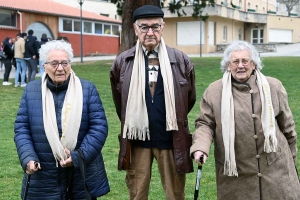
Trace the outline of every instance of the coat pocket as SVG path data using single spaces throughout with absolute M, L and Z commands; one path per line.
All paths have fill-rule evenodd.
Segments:
M 267 155 L 267 159 L 268 165 L 270 165 L 276 161 L 283 153 L 284 151 L 285 153 L 286 149 L 288 146 L 287 142 L 282 142 L 280 146 L 280 143 L 278 143 L 278 147 L 276 152 L 268 153 Z

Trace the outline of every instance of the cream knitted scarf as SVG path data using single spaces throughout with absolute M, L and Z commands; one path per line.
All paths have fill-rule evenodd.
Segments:
M 136 44 L 136 52 L 134 60 L 132 73 L 126 109 L 125 121 L 123 131 L 123 138 L 126 138 L 126 136 L 130 139 L 137 140 L 141 140 L 145 141 L 146 138 L 150 139 L 149 128 L 148 116 L 147 109 L 145 101 L 145 61 L 143 53 L 142 46 L 139 39 Z M 174 130 L 178 130 L 176 115 L 175 104 L 174 88 L 173 81 L 173 76 L 169 59 L 164 40 L 161 37 L 161 42 L 159 48 L 158 55 L 162 77 L 163 79 L 164 91 L 166 114 L 166 131 Z
M 64 150 L 65 147 L 71 151 L 75 149 L 80 126 L 81 122 L 83 103 L 83 95 L 81 83 L 79 79 L 71 69 L 69 85 L 65 97 L 62 109 L 61 123 L 62 129 L 62 136 L 60 139 L 57 125 L 57 121 L 55 111 L 55 107 L 54 103 L 53 96 L 50 90 L 47 86 L 47 76 L 45 72 L 42 78 L 42 97 L 43 119 L 44 127 L 46 135 L 56 161 L 64 160 L 68 158 Z
M 228 71 L 224 73 L 222 81 L 223 87 L 222 92 L 221 113 L 222 133 L 225 151 L 224 175 L 233 176 L 238 176 L 235 157 L 234 143 L 235 141 L 235 133 L 234 108 L 232 92 L 231 76 L 231 72 Z M 259 70 L 255 70 L 257 78 L 257 84 L 259 89 L 261 100 L 262 107 L 261 120 L 265 138 L 264 145 L 264 151 L 267 153 L 276 152 L 277 146 L 277 141 L 275 127 L 275 122 L 274 111 L 270 91 L 270 87 L 268 82 L 266 78 Z

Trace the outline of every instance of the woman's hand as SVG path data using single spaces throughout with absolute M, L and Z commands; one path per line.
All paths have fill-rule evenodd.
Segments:
M 60 163 L 61 167 L 72 167 L 73 165 L 73 164 L 70 152 L 67 148 L 65 148 L 65 152 L 67 155 L 67 159 L 65 160 L 61 160 Z
M 204 152 L 200 151 L 196 151 L 192 154 L 194 155 L 194 160 L 197 164 L 198 162 L 198 165 L 202 165 L 202 164 L 206 163 L 207 156 Z M 200 157 L 203 157 L 203 163 L 200 162 Z
M 26 167 L 26 173 L 28 174 L 32 174 L 36 172 L 37 170 L 41 169 L 40 165 L 41 164 L 35 161 L 31 160 L 32 161 L 29 161 Z

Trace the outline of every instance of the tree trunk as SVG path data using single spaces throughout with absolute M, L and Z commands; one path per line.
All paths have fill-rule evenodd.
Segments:
M 160 0 L 124 0 L 123 8 L 122 25 L 121 43 L 119 53 L 129 49 L 135 45 L 136 39 L 136 38 L 133 26 L 133 14 L 136 9 L 144 5 L 154 5 L 160 7 Z

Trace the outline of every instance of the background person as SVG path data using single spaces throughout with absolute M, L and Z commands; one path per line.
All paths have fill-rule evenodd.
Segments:
M 103 107 L 98 93 L 95 86 L 91 82 L 78 78 L 72 70 L 70 61 L 73 57 L 73 52 L 70 43 L 58 41 L 51 41 L 42 46 L 40 50 L 40 57 L 44 63 L 45 72 L 42 78 L 28 83 L 24 91 L 15 123 L 15 141 L 19 158 L 24 174 L 21 197 L 23 198 L 27 174 L 31 174 L 30 184 L 28 188 L 28 199 L 35 199 L 38 197 L 43 197 L 43 199 L 72 199 L 77 200 L 85 198 L 84 184 L 79 170 L 78 149 L 82 150 L 86 169 L 86 179 L 88 188 L 93 200 L 109 192 L 109 187 L 101 151 L 106 140 L 108 132 L 107 122 Z M 38 163 L 37 168 L 34 163 Z
M 4 80 L 2 84 L 4 86 L 8 86 L 12 84 L 13 83 L 9 82 L 9 77 L 12 67 L 12 60 L 14 56 L 14 53 L 12 47 L 12 41 L 10 37 L 7 37 L 3 42 L 3 53 L 7 56 L 4 60 L 3 58 L 2 61 L 4 64 L 5 69 L 4 76 Z
M 37 54 L 36 37 L 32 35 L 34 34 L 33 30 L 30 29 L 28 32 L 27 38 L 25 44 L 25 51 L 24 58 L 26 61 L 26 62 L 28 69 L 28 82 L 35 80 L 35 78 L 37 71 Z
M 39 48 L 47 42 L 48 42 L 47 34 L 45 33 L 43 33 L 41 39 L 41 41 L 39 43 Z M 41 78 L 44 72 L 44 69 L 42 60 L 40 58 L 39 61 L 40 72 L 40 76 Z
M 149 187 L 153 160 L 156 159 L 166 199 L 171 200 L 179 199 L 183 200 L 185 197 L 184 191 L 186 174 L 193 171 L 192 161 L 189 157 L 189 149 L 191 145 L 191 139 L 189 131 L 187 115 L 194 105 L 196 99 L 195 88 L 194 69 L 192 64 L 188 57 L 183 53 L 175 49 L 168 47 L 161 36 L 165 27 L 165 23 L 163 19 L 164 14 L 160 8 L 152 5 L 147 5 L 139 8 L 134 12 L 133 17 L 135 34 L 139 37 L 136 46 L 120 54 L 116 59 L 111 68 L 110 75 L 113 98 L 118 116 L 121 122 L 120 148 L 118 164 L 118 169 L 126 170 L 126 182 L 131 200 L 148 199 Z
M 25 87 L 26 85 L 25 79 L 26 75 L 26 61 L 24 60 L 25 46 L 25 41 L 21 33 L 19 33 L 15 36 L 17 37 L 17 41 L 15 42 L 14 53 L 16 61 L 16 65 L 15 80 L 15 87 L 22 86 L 20 87 Z M 21 73 L 21 80 L 19 81 L 20 71 Z M 21 82 L 21 85 L 18 83 Z
M 205 164 L 213 140 L 214 142 L 214 154 L 215 158 L 217 190 L 218 199 L 253 200 L 275 199 L 286 200 L 293 200 L 300 199 L 300 186 L 296 171 L 297 139 L 293 117 L 288 104 L 287 93 L 281 82 L 274 78 L 265 76 L 260 72 L 262 65 L 258 52 L 253 45 L 243 41 L 233 41 L 225 50 L 221 65 L 224 74 L 222 79 L 216 81 L 209 85 L 202 97 L 200 107 L 200 114 L 196 120 L 196 129 L 193 138 L 194 143 L 190 151 L 193 158 L 199 165 L 199 160 L 202 155 Z

